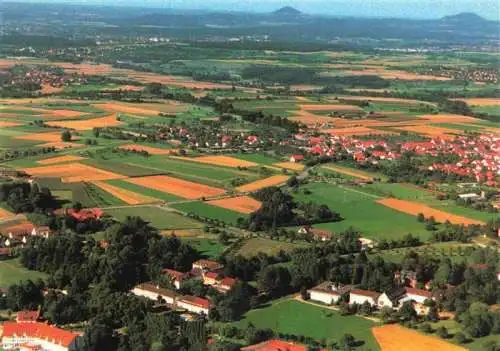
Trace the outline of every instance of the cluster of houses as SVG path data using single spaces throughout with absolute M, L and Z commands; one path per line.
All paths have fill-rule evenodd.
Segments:
M 490 133 L 485 133 L 478 136 L 457 136 L 453 139 L 439 138 L 433 138 L 428 141 L 416 141 L 406 142 L 396 145 L 392 145 L 382 140 L 360 140 L 355 137 L 335 135 L 327 136 L 314 136 L 307 134 L 301 133 L 294 136 L 300 147 L 310 154 L 318 156 L 334 156 L 340 149 L 351 155 L 356 162 L 369 162 L 376 164 L 381 160 L 395 160 L 401 157 L 402 152 L 412 151 L 419 155 L 454 155 L 458 156 L 458 161 L 454 163 L 435 163 L 429 166 L 429 170 L 438 170 L 450 174 L 473 178 L 478 182 L 491 186 L 498 186 L 496 179 L 500 174 L 500 136 Z
M 67 351 L 73 346 L 80 334 L 58 328 L 52 325 L 40 321 L 40 311 L 22 311 L 17 313 L 16 322 L 6 322 L 2 324 L 2 329 L 1 348 L 5 350 L 9 350 L 32 351 L 37 350 L 60 351 Z
M 36 236 L 41 237 L 48 238 L 52 233 L 51 229 L 47 226 L 37 226 L 27 221 L 23 221 L 23 222 L 5 227 L 0 229 L 0 233 L 3 249 L 0 249 L 0 258 L 4 259 L 9 257 L 11 254 L 10 248 L 17 246 L 24 246 L 27 242 L 30 237 Z
M 191 272 L 181 272 L 170 269 L 164 269 L 163 273 L 168 276 L 176 290 L 180 290 L 187 279 L 200 279 L 204 285 L 210 286 L 223 294 L 229 291 L 238 283 L 237 279 L 229 277 L 224 277 L 221 273 L 223 266 L 215 261 L 202 259 L 193 263 Z M 142 296 L 155 301 L 160 301 L 175 309 L 184 310 L 191 313 L 208 315 L 213 305 L 211 301 L 204 298 L 188 295 L 183 295 L 176 291 L 160 287 L 159 285 L 151 282 L 147 282 L 138 285 L 130 291 L 137 296 Z
M 56 72 L 52 70 L 43 69 L 37 68 L 33 68 L 21 75 L 13 75 L 9 83 L 12 85 L 29 83 L 36 84 L 43 86 L 59 87 L 59 88 L 69 84 L 84 84 L 88 81 L 86 78 L 78 75 L 72 74 L 65 74 Z

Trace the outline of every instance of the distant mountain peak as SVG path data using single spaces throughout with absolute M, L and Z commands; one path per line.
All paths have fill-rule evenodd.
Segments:
M 480 16 L 475 13 L 469 12 L 464 12 L 454 15 L 446 16 L 441 19 L 445 21 L 461 22 L 465 23 L 476 22 L 482 22 L 487 21 L 486 19 Z
M 298 10 L 293 7 L 289 6 L 285 6 L 277 10 L 272 13 L 274 15 L 282 16 L 293 17 L 302 15 L 302 12 Z

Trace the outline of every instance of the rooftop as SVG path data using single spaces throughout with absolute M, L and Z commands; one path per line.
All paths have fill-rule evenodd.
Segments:
M 3 337 L 24 336 L 32 338 L 44 339 L 52 343 L 68 347 L 74 341 L 78 334 L 57 328 L 48 324 L 36 322 L 19 323 L 11 322 L 5 322 L 3 325 Z

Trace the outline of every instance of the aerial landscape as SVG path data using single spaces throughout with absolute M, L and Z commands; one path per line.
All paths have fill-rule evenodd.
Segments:
M 475 13 L 457 5 L 450 13 L 411 11 L 392 16 L 343 13 L 339 3 L 323 11 L 318 2 L 300 2 L 274 1 L 231 7 L 223 0 L 185 7 L 141 3 L 2 2 L 0 12 L 0 350 L 242 351 L 297 351 L 320 350 L 399 351 L 440 350 L 500 351 L 500 14 L 498 6 Z M 384 12 L 391 2 L 381 2 Z

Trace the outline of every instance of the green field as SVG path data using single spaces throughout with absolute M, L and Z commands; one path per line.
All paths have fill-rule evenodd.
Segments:
M 322 228 L 335 232 L 346 231 L 350 226 L 360 231 L 363 236 L 375 239 L 397 239 L 408 233 L 418 236 L 425 240 L 430 236 L 428 231 L 425 230 L 423 224 L 418 222 L 415 217 L 388 208 L 375 202 L 379 197 L 375 195 L 368 194 L 358 190 L 346 187 L 336 186 L 320 183 L 314 183 L 304 186 L 312 193 L 308 196 L 301 193 L 294 195 L 296 200 L 307 202 L 311 201 L 320 204 L 326 204 L 334 211 L 338 212 L 345 219 L 339 222 L 315 225 L 315 227 Z
M 205 202 L 199 201 L 195 201 L 169 205 L 172 207 L 180 211 L 187 213 L 194 213 L 202 217 L 218 220 L 230 224 L 235 225 L 239 217 L 247 217 L 247 215 L 219 207 L 210 205 Z
M 339 341 L 344 334 L 348 333 L 353 335 L 358 340 L 365 342 L 355 350 L 380 350 L 371 330 L 375 323 L 356 316 L 341 316 L 338 312 L 301 302 L 292 300 L 289 297 L 272 302 L 270 306 L 248 312 L 241 321 L 237 322 L 236 325 L 243 328 L 247 326 L 250 322 L 258 328 L 269 328 L 277 332 L 298 335 L 302 335 L 311 337 L 318 341 L 325 339 L 328 341 Z
M 131 162 L 133 157 L 144 157 L 140 156 L 131 155 L 129 160 L 129 157 L 120 159 L 93 158 L 86 160 L 82 161 L 82 163 L 86 164 L 102 169 L 112 172 L 131 177 L 145 176 L 163 174 L 167 173 L 165 171 L 143 167 L 142 167 L 134 162 Z
M 127 182 L 127 181 L 117 179 L 115 180 L 109 180 L 105 182 L 117 186 L 124 189 L 132 191 L 136 193 L 140 194 L 161 200 L 166 201 L 172 201 L 181 200 L 182 198 L 176 196 L 171 194 L 152 189 L 138 185 Z
M 200 252 L 202 256 L 209 258 L 215 258 L 219 257 L 226 247 L 223 245 L 216 239 L 192 237 L 182 237 L 182 240 L 186 242 Z
M 141 207 L 125 207 L 105 210 L 105 212 L 120 221 L 124 221 L 127 217 L 138 216 L 151 223 L 151 225 L 159 229 L 167 230 L 174 229 L 190 229 L 201 228 L 203 224 L 171 211 L 154 206 L 143 206 Z
M 261 154 L 251 154 L 241 153 L 237 153 L 235 154 L 230 154 L 229 156 L 237 158 L 243 160 L 251 162 L 254 162 L 263 165 L 271 165 L 275 163 L 283 161 L 278 158 L 273 157 Z
M 260 252 L 270 255 L 275 255 L 282 251 L 290 251 L 294 249 L 300 248 L 309 245 L 304 242 L 297 242 L 293 243 L 282 241 L 274 240 L 266 238 L 260 237 L 255 237 L 253 238 L 245 239 L 242 245 L 233 253 L 236 254 L 240 254 L 246 257 L 251 257 L 256 255 Z
M 47 276 L 43 273 L 36 271 L 31 271 L 23 267 L 18 259 L 10 259 L 8 260 L 0 261 L 0 287 L 7 287 L 13 284 L 30 279 L 34 281 L 38 279 L 45 279 Z

